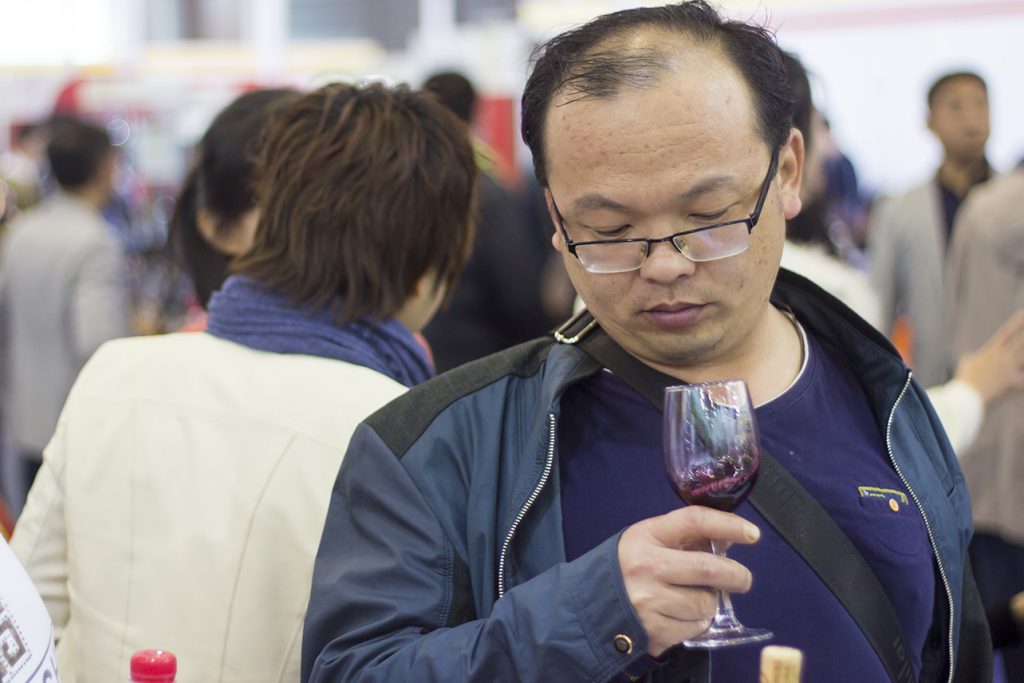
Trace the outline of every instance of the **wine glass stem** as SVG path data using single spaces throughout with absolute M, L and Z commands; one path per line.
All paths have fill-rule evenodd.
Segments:
M 718 607 L 713 622 L 712 628 L 716 629 L 733 628 L 740 627 L 740 623 L 736 620 L 730 596 L 727 591 L 719 591 L 718 596 Z M 724 549 L 720 549 L 713 539 L 711 543 L 712 550 L 715 555 L 722 558 L 726 557 L 726 553 Z

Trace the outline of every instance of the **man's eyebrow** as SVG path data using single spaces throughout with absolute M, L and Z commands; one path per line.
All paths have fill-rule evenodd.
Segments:
M 590 193 L 577 198 L 572 205 L 574 212 L 603 209 L 620 210 L 624 210 L 628 208 L 624 205 L 606 196 L 594 193 Z
M 684 192 L 680 194 L 680 198 L 684 200 L 688 200 L 698 196 L 719 190 L 723 188 L 736 187 L 736 180 L 735 176 L 722 174 L 705 178 Z
M 705 178 L 693 186 L 678 195 L 681 200 L 686 201 L 701 195 L 716 191 L 724 188 L 736 186 L 736 177 L 722 174 Z M 581 212 L 604 209 L 615 210 L 627 210 L 629 207 L 606 196 L 595 193 L 583 195 L 575 200 L 572 205 L 573 212 Z

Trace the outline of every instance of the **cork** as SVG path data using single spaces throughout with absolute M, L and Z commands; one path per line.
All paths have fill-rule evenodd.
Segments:
M 795 648 L 771 645 L 763 648 L 761 652 L 760 669 L 760 683 L 800 683 L 803 660 L 803 653 Z

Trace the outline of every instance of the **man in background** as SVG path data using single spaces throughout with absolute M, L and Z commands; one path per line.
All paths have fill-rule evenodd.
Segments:
M 42 451 L 54 430 L 60 410 L 81 367 L 101 343 L 129 333 L 129 308 L 122 251 L 100 211 L 112 194 L 116 157 L 105 130 L 88 123 L 68 119 L 55 126 L 47 150 L 48 162 L 61 190 L 12 222 L 4 238 L 0 262 L 0 392 L 5 430 L 22 474 L 15 493 L 20 500 L 31 485 L 40 464 Z
M 922 386 L 932 386 L 947 382 L 951 374 L 943 323 L 945 256 L 958 208 L 973 186 L 991 177 L 992 171 L 984 153 L 989 134 L 989 108 L 986 82 L 978 74 L 965 71 L 944 74 L 928 90 L 928 127 L 938 139 L 943 149 L 943 160 L 935 176 L 927 182 L 880 205 L 870 227 L 869 244 L 874 282 L 881 300 L 884 332 L 891 333 L 898 317 L 905 315 L 910 328 L 909 362 Z
M 546 315 L 542 299 L 542 275 L 551 253 L 540 232 L 526 220 L 526 212 L 519 197 L 500 183 L 495 174 L 495 153 L 479 140 L 475 140 L 479 176 L 476 219 L 477 233 L 469 260 L 452 293 L 448 304 L 441 309 L 423 332 L 431 347 L 437 369 L 441 372 L 541 335 L 557 323 Z M 475 88 L 464 75 L 454 72 L 440 72 L 427 79 L 423 86 L 424 91 L 432 93 L 468 126 L 472 125 L 477 99 Z

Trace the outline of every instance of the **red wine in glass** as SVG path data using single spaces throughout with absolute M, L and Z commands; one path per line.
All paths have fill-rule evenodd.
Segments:
M 689 505 L 703 505 L 730 513 L 745 500 L 756 480 L 760 459 L 754 412 L 745 381 L 729 381 L 668 387 L 665 391 L 663 441 L 666 472 L 677 494 Z M 718 609 L 710 627 L 703 634 L 682 642 L 689 647 L 715 648 L 764 641 L 774 636 L 769 630 L 745 628 L 735 617 L 729 595 L 720 591 Z M 726 556 L 715 539 L 711 539 L 712 550 L 717 556 Z
M 742 454 L 734 460 L 720 460 L 711 462 L 706 466 L 698 466 L 684 471 L 677 479 L 673 476 L 672 481 L 678 495 L 690 505 L 701 505 L 724 511 L 734 511 L 748 496 L 756 479 L 758 471 L 758 456 L 755 451 L 754 455 Z

